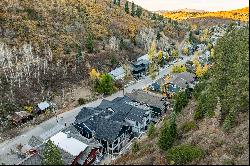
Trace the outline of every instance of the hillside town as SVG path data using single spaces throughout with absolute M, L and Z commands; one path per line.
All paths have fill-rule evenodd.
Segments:
M 106 98 L 100 99 L 96 103 L 83 105 L 75 109 L 74 113 L 70 114 L 58 115 L 51 120 L 46 127 L 46 130 L 39 129 L 31 135 L 22 135 L 13 142 L 9 142 L 7 148 L 1 145 L 0 162 L 6 164 L 29 165 L 40 165 L 48 142 L 55 145 L 61 153 L 63 162 L 68 165 L 92 165 L 108 164 L 129 151 L 133 142 L 145 136 L 148 128 L 150 124 L 157 124 L 161 122 L 164 117 L 172 112 L 173 108 L 173 98 L 177 93 L 182 92 L 192 91 L 199 82 L 199 78 L 213 66 L 210 60 L 214 55 L 214 48 L 218 39 L 225 34 L 229 25 L 225 25 L 219 26 L 214 26 L 207 29 L 197 29 L 188 34 L 183 44 L 179 46 L 169 47 L 159 51 L 159 53 L 155 51 L 153 56 L 157 56 L 162 53 L 161 61 L 153 72 L 149 70 L 154 62 L 151 58 L 149 53 L 138 58 L 129 65 L 127 69 L 122 65 L 115 68 L 107 74 L 111 76 L 113 80 L 119 80 L 123 82 L 128 74 L 128 72 L 132 74 L 133 78 L 122 90 L 115 93 Z M 15 112 L 12 116 L 8 116 L 8 120 L 19 126 L 35 117 L 50 111 L 55 112 L 58 107 L 52 102 L 46 100 L 38 103 L 36 107 L 22 111 Z M 198 36 L 202 38 L 201 42 L 194 38 Z M 177 49 L 179 49 L 178 56 L 174 55 Z M 237 24 L 234 28 L 239 28 L 242 26 Z M 71 116 L 67 120 L 66 116 Z M 24 139 L 27 141 L 18 141 Z M 42 125 L 46 125 L 45 121 Z

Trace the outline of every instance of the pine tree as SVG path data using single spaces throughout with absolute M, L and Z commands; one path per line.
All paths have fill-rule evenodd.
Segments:
M 154 12 L 151 17 L 151 20 L 156 20 L 156 16 Z
M 88 51 L 88 53 L 92 53 L 94 49 L 93 46 L 94 48 L 93 43 L 93 37 L 92 33 L 88 33 L 88 35 L 86 43 L 86 47 Z
M 139 6 L 137 6 L 136 14 L 138 18 L 139 17 L 140 18 L 142 14 L 142 8 Z
M 62 159 L 62 157 L 59 150 L 57 148 L 52 142 L 51 140 L 48 140 L 46 144 L 45 143 L 45 147 L 43 153 L 43 157 L 42 164 L 45 165 L 64 165 L 64 163 Z
M 135 5 L 133 1 L 132 3 L 131 12 L 131 16 L 133 16 L 134 18 L 135 14 Z
M 139 144 L 136 140 L 132 145 L 132 152 L 135 153 L 139 151 Z
M 155 130 L 155 126 L 152 122 L 149 126 L 147 133 L 147 134 L 149 138 L 153 138 L 155 136 L 156 128 Z
M 161 36 L 160 32 L 158 30 L 156 38 L 158 40 L 160 40 Z
M 120 0 L 117 0 L 117 5 L 120 6 Z
M 77 58 L 76 56 L 77 62 L 78 63 L 80 63 L 82 60 L 82 51 L 80 46 L 78 49 Z
M 176 127 L 175 116 L 173 115 L 170 116 L 172 117 L 169 123 L 169 121 L 164 121 L 163 127 L 160 130 L 159 136 L 158 139 L 158 144 L 159 148 L 165 151 L 166 151 L 172 147 L 177 135 Z
M 129 5 L 128 1 L 126 1 L 125 6 L 125 11 L 128 15 L 129 13 Z

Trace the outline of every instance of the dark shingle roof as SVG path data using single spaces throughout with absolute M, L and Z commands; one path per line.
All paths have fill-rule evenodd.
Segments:
M 113 105 L 113 103 L 108 100 L 104 99 L 103 99 L 99 106 L 97 107 L 101 109 L 106 109 Z
M 115 140 L 118 136 L 120 132 L 124 126 L 124 125 L 120 123 L 109 119 L 105 119 L 104 117 L 95 116 L 95 117 L 89 119 L 84 122 L 85 125 L 91 130 L 95 132 L 95 137 L 99 139 L 103 139 L 111 142 Z
M 176 85 L 181 88 L 184 88 L 184 90 L 187 86 L 188 82 L 182 78 L 181 77 L 177 77 L 173 80 L 169 82 L 174 83 L 172 84 Z
M 136 101 L 140 103 L 144 103 L 150 106 L 155 107 L 161 109 L 163 109 L 165 106 L 166 101 L 163 101 L 166 99 L 163 97 L 157 96 L 147 92 L 140 90 L 136 90 L 138 91 L 135 91 L 131 93 L 127 93 L 126 96 L 127 96 L 134 101 Z
M 83 107 L 76 117 L 75 116 L 75 121 L 76 123 L 80 123 L 86 120 L 92 116 L 101 112 L 100 110 L 92 108 L 89 108 Z
M 138 122 L 142 123 L 144 116 L 146 111 L 135 107 L 132 107 L 132 108 L 128 114 L 127 113 L 126 119 L 127 119 Z
M 194 81 L 196 76 L 195 75 L 195 74 L 188 72 L 183 72 L 178 74 L 169 81 L 172 82 L 176 79 L 178 78 L 178 79 L 182 78 L 181 79 L 186 81 L 186 82 L 190 83 Z

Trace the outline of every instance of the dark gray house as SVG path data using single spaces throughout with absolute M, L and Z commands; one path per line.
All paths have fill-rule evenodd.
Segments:
M 143 73 L 145 75 L 147 70 L 149 66 L 149 61 L 142 59 L 138 61 L 137 61 L 133 63 L 132 62 L 131 69 L 132 73 L 135 77 L 139 78 L 138 77 L 142 76 Z
M 75 128 L 85 137 L 90 139 L 91 138 L 96 139 L 103 147 L 103 152 L 106 153 L 112 154 L 114 153 L 118 153 L 121 149 L 123 147 L 127 144 L 130 139 L 131 128 L 129 125 L 117 122 L 99 115 L 96 115 L 92 117 L 81 123 L 77 123 L 77 122 L 74 124 Z
M 142 104 L 146 104 L 148 106 L 152 108 L 152 117 L 155 118 L 159 117 L 161 115 L 168 110 L 170 106 L 170 102 L 168 101 L 166 97 L 159 96 L 149 92 L 146 92 L 142 90 L 136 90 L 131 93 L 127 93 L 126 96 L 130 98 L 131 100 Z
M 103 151 L 106 153 L 118 153 L 128 142 L 133 136 L 133 134 L 137 134 L 147 129 L 147 127 L 152 120 L 151 114 L 153 109 L 145 105 L 141 105 L 140 103 L 134 102 L 126 96 L 124 97 L 119 97 L 113 100 L 114 101 L 103 100 L 100 105 L 96 108 L 83 108 L 76 117 L 74 124 L 75 128 L 86 138 L 93 138 L 103 145 Z

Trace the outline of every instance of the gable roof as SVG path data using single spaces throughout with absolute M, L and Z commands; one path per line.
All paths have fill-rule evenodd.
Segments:
M 195 81 L 194 80 L 196 76 L 195 75 L 195 74 L 188 72 L 181 72 L 183 73 L 179 73 L 178 76 L 179 77 L 184 79 L 189 82 Z
M 43 111 L 44 110 L 50 106 L 48 102 L 44 101 L 46 102 L 42 102 L 38 104 L 38 108 Z
M 108 119 L 107 119 L 103 117 L 98 116 L 94 116 L 94 117 L 87 120 L 83 123 L 81 124 L 86 126 L 93 132 L 94 130 L 95 136 L 96 138 L 106 140 L 110 142 L 113 142 L 119 135 L 121 131 L 125 126 L 121 123 Z
M 126 96 L 127 96 L 134 101 L 136 101 L 140 103 L 144 103 L 150 106 L 155 107 L 161 109 L 163 109 L 165 106 L 166 102 L 165 99 L 167 98 L 163 97 L 157 96 L 151 93 L 146 92 L 142 90 L 137 90 L 131 93 L 127 93 Z
M 144 60 L 149 61 L 149 56 L 150 55 L 146 54 L 142 56 L 138 58 L 137 57 L 137 61 Z
M 185 79 L 178 77 L 175 78 L 169 82 L 181 88 L 185 89 L 187 87 L 187 83 L 188 83 Z
M 51 141 L 57 146 L 70 154 L 74 156 L 77 156 L 88 147 L 88 145 L 72 137 L 68 137 L 68 135 L 62 132 L 60 132 L 50 138 Z
M 101 112 L 100 110 L 92 108 L 83 107 L 76 117 L 75 116 L 75 121 L 78 123 L 80 123 L 86 120 L 92 116 Z
M 187 84 L 188 83 L 192 83 L 195 79 L 196 76 L 192 73 L 188 72 L 183 72 L 181 73 L 180 73 L 173 77 L 170 81 L 170 83 L 171 83 L 178 86 L 178 87 L 182 88 L 186 88 Z
M 115 69 L 108 73 L 111 75 L 115 77 L 117 77 L 123 75 L 125 73 L 125 69 L 124 71 L 123 67 L 119 67 Z

